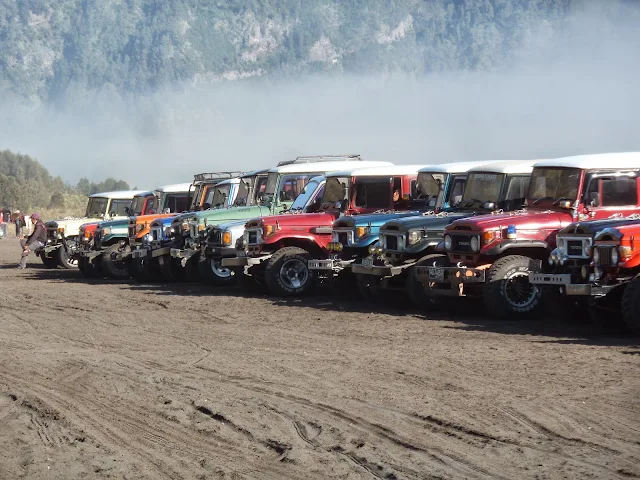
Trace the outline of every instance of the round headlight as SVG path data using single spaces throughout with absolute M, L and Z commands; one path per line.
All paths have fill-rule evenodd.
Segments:
M 565 243 L 563 239 L 558 239 L 557 244 L 558 255 L 561 256 L 565 253 Z
M 146 234 L 143 238 L 143 242 L 148 243 L 150 243 L 152 239 L 151 235 L 150 234 Z
M 592 252 L 591 246 L 588 242 L 584 242 L 583 245 L 583 256 L 586 257 L 590 257 Z
M 446 250 L 450 250 L 452 246 L 452 239 L 450 235 L 445 235 L 444 240 L 445 251 Z
M 471 238 L 470 243 L 471 250 L 475 252 L 479 251 L 479 238 L 474 236 L 474 237 Z
M 548 262 L 549 266 L 553 266 L 557 261 L 558 260 L 556 255 L 552 253 L 549 257 L 548 260 Z
M 620 257 L 619 256 L 619 251 L 617 247 L 615 247 L 612 249 L 611 256 L 612 265 L 617 266 Z
M 368 247 L 368 251 L 369 255 L 374 255 L 376 251 L 376 247 L 375 245 L 371 245 Z
M 407 238 L 408 244 L 411 245 L 419 241 L 419 240 L 422 236 L 422 232 L 419 230 L 410 230 L 408 233 Z
M 593 256 L 593 261 L 595 265 L 598 265 L 599 263 L 599 251 L 598 249 L 594 249 Z

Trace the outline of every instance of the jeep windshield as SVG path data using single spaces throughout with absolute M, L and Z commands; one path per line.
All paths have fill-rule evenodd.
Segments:
M 86 217 L 100 217 L 105 215 L 107 207 L 108 202 L 108 198 L 98 197 L 91 197 L 89 200 L 86 211 Z
M 419 206 L 427 208 L 433 208 L 437 207 L 438 197 L 442 192 L 446 182 L 447 174 L 437 173 L 422 172 L 418 174 L 416 186 L 416 190 L 412 204 L 416 206 Z
M 575 168 L 551 168 L 534 168 L 531 177 L 530 186 L 527 201 L 529 206 L 540 205 L 546 207 L 557 205 L 561 201 L 566 200 L 570 201 L 572 205 L 578 196 L 578 191 L 581 174 L 581 169 Z
M 321 197 L 324 187 L 320 187 L 320 191 L 317 191 L 320 184 L 320 182 L 316 180 L 311 180 L 304 188 L 302 192 L 298 196 L 292 205 L 290 210 L 302 210 L 309 205 L 310 201 L 311 201 L 315 198 Z
M 478 173 L 470 173 L 467 179 L 465 189 L 461 200 L 456 206 L 460 208 L 466 209 L 487 208 L 483 206 L 491 203 L 496 204 L 500 198 L 500 194 L 505 175 L 497 173 L 488 173 L 480 172 Z
M 204 210 L 208 209 L 223 208 L 227 205 L 227 200 L 230 194 L 231 184 L 225 184 L 223 185 L 219 185 L 212 188 L 208 188 L 206 194 L 202 208 Z
M 136 196 L 131 203 L 131 207 L 130 216 L 136 216 L 141 215 L 144 211 L 144 207 L 148 197 L 144 196 Z
M 186 211 L 188 206 L 189 197 L 188 193 L 184 192 L 174 193 L 164 194 L 162 198 L 162 208 L 158 209 L 158 201 L 157 196 L 154 202 L 153 208 L 155 211 L 155 213 L 164 213 L 168 209 L 170 213 L 178 213 Z
M 318 174 L 306 173 L 279 175 L 276 173 L 269 173 L 264 191 L 258 194 L 257 199 L 259 205 L 267 205 L 273 202 L 277 198 L 278 203 L 287 202 L 295 200 L 302 191 L 310 179 Z
M 366 177 L 362 178 L 356 178 L 355 185 L 355 206 L 358 207 L 384 209 L 390 209 L 392 198 L 392 183 L 390 177 Z
M 112 199 L 109 209 L 109 216 L 127 216 L 127 210 L 131 205 L 131 200 L 127 199 Z

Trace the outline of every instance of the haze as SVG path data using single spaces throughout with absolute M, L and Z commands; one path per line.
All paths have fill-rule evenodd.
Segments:
M 109 90 L 51 105 L 28 105 L 4 95 L 0 105 L 0 146 L 34 156 L 52 172 L 73 184 L 83 175 L 95 181 L 113 175 L 141 188 L 191 180 L 195 172 L 260 168 L 297 155 L 332 153 L 361 153 L 365 158 L 403 163 L 435 163 L 460 160 L 552 157 L 594 152 L 640 150 L 640 53 L 640 10 L 625 9 L 616 21 L 604 20 L 592 8 L 589 12 L 572 18 L 562 38 L 552 38 L 543 25 L 508 68 L 490 72 L 450 72 L 418 77 L 406 75 L 308 77 L 289 81 L 266 78 L 249 81 L 203 85 L 179 85 L 146 97 L 124 98 Z

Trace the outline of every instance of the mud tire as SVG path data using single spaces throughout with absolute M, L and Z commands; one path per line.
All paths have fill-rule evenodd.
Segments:
M 157 257 L 158 261 L 160 276 L 162 280 L 170 282 L 181 280 L 183 278 L 184 274 L 182 266 L 173 258 L 169 255 L 165 255 Z
M 379 303 L 382 290 L 379 277 L 373 275 L 361 274 L 356 274 L 356 284 L 359 292 L 363 300 L 368 303 L 375 304 Z
M 120 252 L 122 248 L 119 244 L 115 244 L 108 247 L 104 252 L 100 260 L 102 270 L 109 278 L 118 279 L 126 279 L 130 277 L 128 263 L 127 259 L 118 261 L 112 259 L 112 254 Z M 129 249 L 128 244 L 123 249 Z
M 201 280 L 206 283 L 216 286 L 224 286 L 237 284 L 238 279 L 238 274 L 236 269 L 230 268 L 226 269 L 222 267 L 220 258 L 212 258 L 208 257 L 198 262 L 198 267 L 200 274 Z M 244 277 L 244 273 L 241 271 L 239 275 Z
M 435 297 L 430 297 L 427 292 L 431 289 L 431 284 L 424 284 L 420 282 L 416 276 L 414 267 L 419 266 L 445 266 L 449 264 L 447 256 L 442 254 L 430 254 L 423 257 L 411 267 L 409 269 L 405 283 L 406 289 L 409 296 L 415 306 L 422 310 L 431 310 L 437 307 L 437 301 Z
M 45 256 L 44 251 L 41 255 L 41 260 L 45 268 L 51 269 L 55 269 L 58 267 L 59 263 L 57 256 L 49 257 Z
M 66 269 L 74 269 L 78 268 L 78 260 L 71 260 L 69 252 L 62 246 L 56 250 L 55 257 L 59 265 Z M 66 239 L 69 248 L 74 249 L 77 243 L 75 237 L 70 237 Z
M 90 259 L 85 257 L 78 258 L 78 268 L 83 274 L 85 278 L 98 278 L 102 277 L 102 273 L 99 267 L 97 267 L 95 263 Z
M 513 284 L 512 279 L 520 278 L 522 282 L 529 275 L 531 258 L 518 255 L 510 255 L 498 259 L 487 271 L 486 280 L 483 291 L 483 301 L 486 309 L 492 316 L 501 319 L 519 319 L 532 317 L 538 314 L 542 308 L 542 297 L 540 288 L 529 284 L 527 278 L 525 286 L 521 283 Z M 514 295 L 520 295 L 523 288 L 532 290 L 526 299 L 513 298 Z
M 640 335 L 640 275 L 627 284 L 622 298 L 622 315 L 626 328 L 635 335 Z
M 264 274 L 265 274 L 265 282 L 270 292 L 276 295 L 285 296 L 298 296 L 309 292 L 315 285 L 317 276 L 314 271 L 308 269 L 307 261 L 312 257 L 306 250 L 296 247 L 284 247 L 277 251 L 266 263 Z

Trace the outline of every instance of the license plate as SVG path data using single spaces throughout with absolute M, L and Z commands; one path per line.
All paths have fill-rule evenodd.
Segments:
M 363 258 L 362 261 L 362 267 L 367 268 L 373 268 L 373 259 L 371 258 Z
M 435 281 L 443 281 L 444 279 L 444 274 L 445 270 L 442 268 L 435 267 L 431 267 L 430 269 L 429 267 L 429 279 Z

